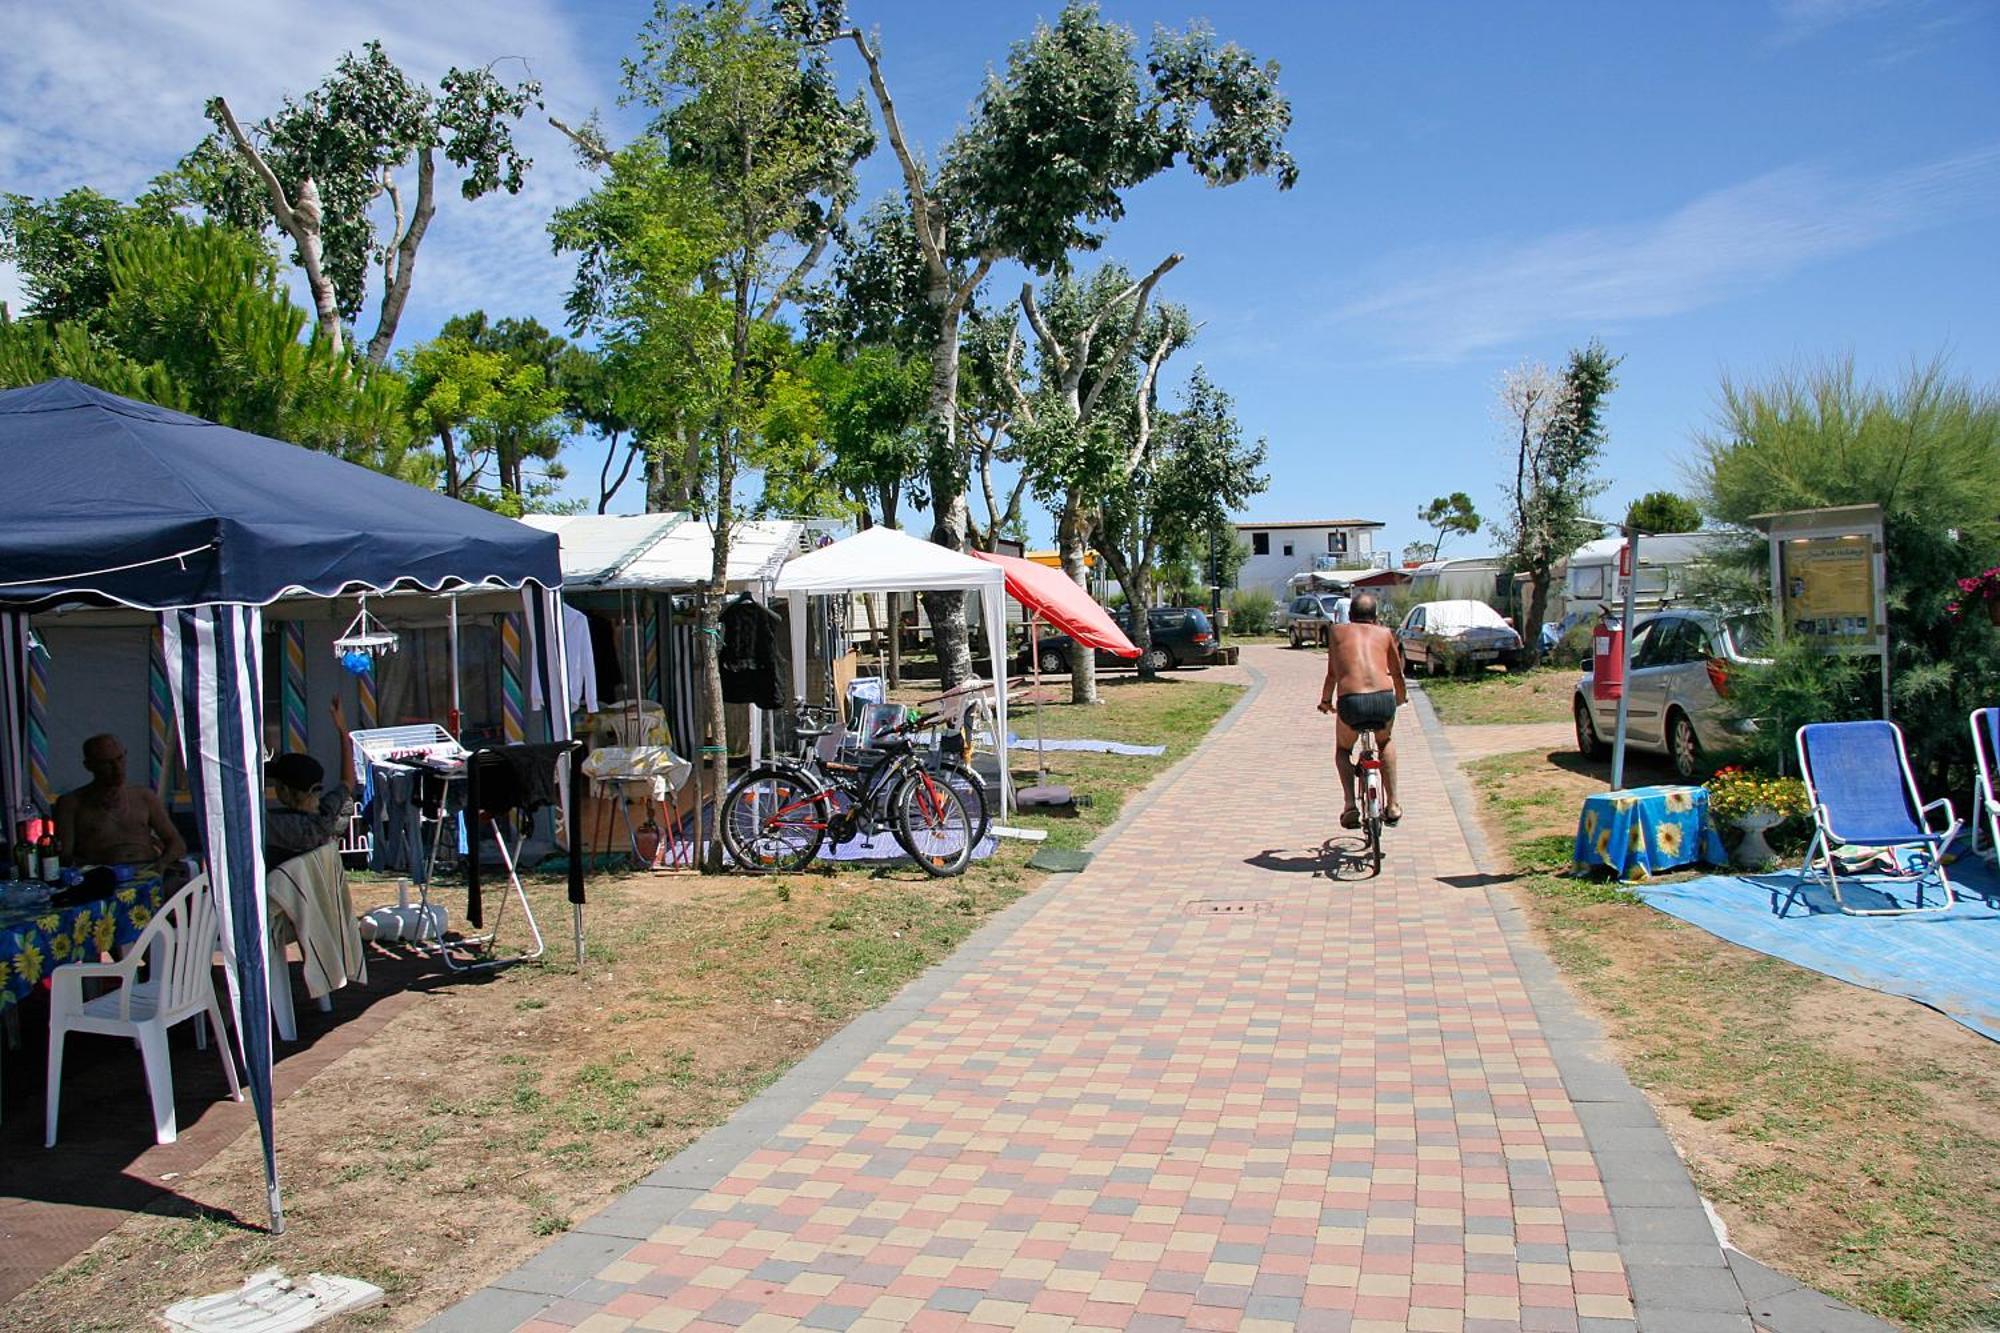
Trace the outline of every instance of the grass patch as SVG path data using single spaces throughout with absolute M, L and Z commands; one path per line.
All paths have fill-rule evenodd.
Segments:
M 266 1265 L 361 1275 L 397 1295 L 385 1324 L 411 1327 L 508 1269 L 715 1126 L 856 1015 L 884 1001 L 1043 878 L 1023 864 L 1037 845 L 1007 840 L 960 878 L 934 881 L 912 868 L 832 867 L 785 877 L 595 874 L 589 883 L 587 971 L 579 978 L 566 945 L 569 909 L 560 875 L 531 875 L 526 888 L 551 942 L 545 959 L 493 973 L 430 979 L 405 1011 L 290 1097 L 278 1110 L 289 1228 L 278 1238 L 225 1219 L 262 1217 L 261 1154 L 253 1132 L 173 1185 L 225 1220 L 139 1215 L 17 1300 L 48 1327 L 121 1329 L 144 1326 L 155 1310 Z M 1242 693 L 1241 687 L 1178 671 L 1152 683 L 1117 675 L 1100 681 L 1100 706 L 1045 705 L 1045 734 L 1165 744 L 1166 755 L 1144 758 L 1064 752 L 1049 755 L 1049 778 L 1092 799 L 1072 815 L 1026 812 L 1009 822 L 1048 829 L 1051 844 L 1080 847 L 1117 818 L 1126 798 L 1188 753 Z M 404 987 L 408 975 L 372 962 L 368 999 Z M 356 878 L 358 907 L 393 898 L 392 887 Z M 463 891 L 447 884 L 439 890 L 460 925 Z M 508 913 L 502 949 L 516 947 L 525 929 Z M 1012 768 L 1032 780 L 1034 756 L 1012 751 Z M 1031 736 L 1031 717 L 1019 716 L 1014 730 Z
M 1574 688 L 1579 674 L 1573 667 L 1544 666 L 1530 671 L 1510 673 L 1498 670 L 1484 670 L 1464 677 L 1423 679 L 1422 686 L 1442 722 L 1452 725 L 1472 725 L 1565 722 L 1570 721 Z
M 1617 884 L 1562 875 L 1581 795 L 1600 786 L 1534 753 L 1481 759 L 1466 766 L 1497 844 L 1507 847 L 1519 887 L 1547 950 L 1605 1022 L 1629 1074 L 1648 1093 L 1739 1246 L 1819 1288 L 1904 1327 L 1929 1331 L 1990 1327 L 2000 1318 L 2000 1180 L 1991 1165 L 2000 1146 L 2000 1049 L 1911 1002 L 1880 996 L 1733 946 L 1653 910 Z

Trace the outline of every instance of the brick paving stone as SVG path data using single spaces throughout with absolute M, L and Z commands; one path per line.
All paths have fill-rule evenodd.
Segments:
M 1630 1316 L 1624 1265 L 1585 1258 L 1615 1251 L 1614 1220 L 1636 1196 L 1606 1189 L 1520 968 L 1474 866 L 1428 741 L 1411 710 L 1398 717 L 1404 821 L 1389 832 L 1381 877 L 1341 867 L 1331 723 L 1314 712 L 1320 658 L 1253 648 L 1247 655 L 1267 677 L 1262 694 L 1127 822 L 1085 871 L 1064 881 L 919 1005 L 886 1037 L 673 1220 L 599 1276 L 651 1303 L 616 1303 L 654 1323 L 742 1324 L 763 1313 L 818 1327 L 1119 1327 L 1578 1330 L 1580 1317 Z M 1254 899 L 1263 911 L 1211 915 L 1195 903 Z

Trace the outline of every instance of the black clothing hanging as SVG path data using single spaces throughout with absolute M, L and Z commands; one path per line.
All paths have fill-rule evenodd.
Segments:
M 791 669 L 786 621 L 780 614 L 743 594 L 727 603 L 721 613 L 722 642 L 719 662 L 723 700 L 727 703 L 751 703 L 768 710 L 782 710 L 788 703 Z

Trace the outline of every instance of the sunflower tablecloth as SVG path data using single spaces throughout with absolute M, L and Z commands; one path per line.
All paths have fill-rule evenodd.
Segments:
M 0 912 L 0 1011 L 25 998 L 52 968 L 72 961 L 90 961 L 136 941 L 164 899 L 162 880 L 154 876 L 128 882 L 109 897 L 64 908 L 48 908 L 38 912 Z
M 1596 794 L 1585 799 L 1572 855 L 1578 867 L 1605 866 L 1620 879 L 1641 879 L 1678 867 L 1701 862 L 1723 864 L 1727 855 L 1708 815 L 1707 792 L 1704 787 L 1663 785 Z

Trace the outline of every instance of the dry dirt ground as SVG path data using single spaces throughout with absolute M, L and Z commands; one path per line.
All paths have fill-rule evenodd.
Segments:
M 142 1328 L 172 1300 L 229 1288 L 263 1265 L 358 1276 L 386 1288 L 389 1302 L 331 1328 L 408 1328 L 503 1272 L 698 1137 L 858 1013 L 879 1003 L 1043 877 L 1025 867 L 1029 846 L 1003 841 L 1000 852 L 959 879 L 930 880 L 914 870 L 853 869 L 768 878 L 633 874 L 592 880 L 587 974 L 579 979 L 570 961 L 561 881 L 537 880 L 531 893 L 552 945 L 545 962 L 432 986 L 369 1042 L 346 1053 L 277 1107 L 278 1141 L 289 1228 L 282 1238 L 265 1234 L 257 1136 L 247 1133 L 171 1186 L 175 1194 L 126 1223 L 0 1310 L 0 1328 L 77 1330 Z M 1099 708 L 1048 707 L 1048 734 L 1166 742 L 1165 757 L 1138 759 L 1065 752 L 1051 757 L 1051 777 L 1096 798 L 1076 815 L 1013 818 L 1051 828 L 1050 843 L 1079 846 L 1115 818 L 1120 801 L 1187 753 L 1240 693 L 1240 671 L 1177 672 L 1154 684 L 1111 675 Z M 302 1004 L 301 1024 L 321 1021 Z
M 1925 1006 L 1844 983 L 1735 946 L 1647 907 L 1610 885 L 1560 877 L 1581 797 L 1605 786 L 1603 768 L 1559 747 L 1477 759 L 1466 765 L 1496 854 L 1512 858 L 1515 891 L 1530 905 L 1545 945 L 1588 1006 L 1604 1019 L 1622 1064 L 1649 1097 L 1740 1250 L 1882 1317 L 1916 1329 L 1979 1329 L 2000 1324 L 2000 1047 Z M 1635 781 L 1671 781 L 1642 767 Z

